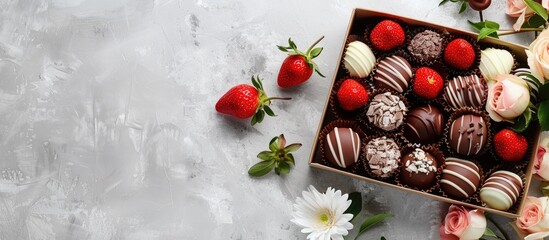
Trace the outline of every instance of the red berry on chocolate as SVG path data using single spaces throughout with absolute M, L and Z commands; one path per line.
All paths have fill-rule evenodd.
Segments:
M 215 106 L 216 111 L 225 114 L 233 116 L 242 119 L 249 118 L 253 116 L 252 121 L 252 125 L 261 122 L 266 114 L 270 116 L 275 116 L 269 106 L 272 100 L 278 99 L 279 100 L 289 100 L 290 98 L 267 97 L 263 89 L 262 82 L 258 75 L 257 77 L 252 76 L 252 82 L 254 86 L 247 84 L 240 84 L 228 90 L 218 101 Z
M 405 40 L 405 34 L 403 28 L 397 23 L 393 21 L 389 20 L 384 20 L 376 25 L 373 29 L 370 34 L 370 40 L 373 46 L 377 49 L 383 51 L 389 51 L 403 44 Z
M 298 50 L 294 42 L 290 38 L 288 41 L 290 46 L 277 46 L 279 50 L 280 50 L 289 54 L 283 62 L 279 71 L 278 80 L 277 82 L 280 88 L 288 88 L 296 86 L 308 80 L 312 75 L 314 69 L 321 77 L 325 77 L 319 71 L 318 66 L 312 60 L 318 56 L 319 56 L 323 49 L 322 47 L 312 48 L 324 38 L 323 36 L 310 46 L 308 50 L 304 53 Z
M 368 100 L 368 94 L 366 90 L 360 83 L 355 80 L 351 79 L 346 79 L 341 85 L 337 93 L 337 98 L 340 106 L 344 109 L 348 111 L 353 111 L 358 109 L 366 104 Z
M 525 156 L 528 147 L 528 143 L 525 137 L 509 129 L 505 129 L 498 132 L 494 137 L 493 143 L 495 152 L 498 157 L 505 161 L 512 162 L 520 161 Z
M 445 49 L 444 54 L 444 59 L 445 63 L 457 69 L 462 70 L 466 70 L 472 66 L 475 60 L 476 55 L 473 46 L 468 42 L 462 38 L 458 38 L 450 42 Z
M 413 91 L 416 95 L 422 98 L 430 100 L 434 99 L 438 96 L 442 89 L 444 84 L 441 76 L 434 70 L 428 67 L 422 67 L 416 71 L 414 80 Z

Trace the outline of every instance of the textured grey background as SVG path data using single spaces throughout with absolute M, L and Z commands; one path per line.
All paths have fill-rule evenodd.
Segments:
M 307 161 L 331 79 L 314 76 L 306 85 L 287 91 L 278 90 L 275 81 L 280 64 L 285 56 L 276 49 L 275 44 L 284 44 L 290 35 L 303 48 L 322 35 L 326 36 L 321 45 L 326 49 L 316 61 L 326 76 L 332 76 L 351 12 L 354 7 L 374 9 L 468 30 L 466 19 L 478 20 L 477 12 L 470 10 L 459 16 L 455 4 L 437 8 L 438 1 L 340 1 L 168 0 L 146 1 L 80 0 L 18 1 L 3 0 L 0 6 L 0 239 L 305 239 L 299 228 L 289 222 L 292 203 L 310 183 L 322 190 L 329 186 L 348 192 L 359 190 L 363 192 L 365 213 L 389 212 L 397 216 L 365 235 L 362 239 L 437 239 L 440 210 L 448 206 L 418 196 L 365 183 L 342 176 L 309 168 Z M 215 101 L 231 86 L 248 82 L 251 74 L 261 74 L 266 89 L 271 96 L 293 96 L 292 102 L 275 103 L 274 109 L 280 116 L 266 119 L 260 126 L 252 127 L 247 123 L 219 115 L 214 110 Z M 283 132 L 289 142 L 302 142 L 304 147 L 295 154 L 297 166 L 289 175 L 280 177 L 273 174 L 261 179 L 251 179 L 246 170 L 257 161 L 255 154 L 267 148 L 268 140 Z M 512 22 L 504 16 L 505 1 L 497 0 L 485 14 L 486 18 L 502 22 L 503 28 L 510 28 Z M 531 33 L 504 39 L 524 44 L 533 39 Z M 498 219 L 511 232 L 506 219 Z

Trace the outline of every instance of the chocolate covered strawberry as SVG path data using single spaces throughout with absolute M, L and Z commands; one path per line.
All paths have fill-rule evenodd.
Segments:
M 434 70 L 428 67 L 422 67 L 417 69 L 415 75 L 413 88 L 413 92 L 418 96 L 422 98 L 430 100 L 434 99 L 438 96 L 442 89 L 444 84 L 442 77 Z
M 475 51 L 473 47 L 470 43 L 465 40 L 461 38 L 457 38 L 449 43 L 446 47 L 444 51 L 444 61 L 449 65 L 457 69 L 462 70 L 466 70 L 472 66 L 475 60 L 476 56 Z
M 337 94 L 337 98 L 340 106 L 344 109 L 348 111 L 353 111 L 358 109 L 366 104 L 368 100 L 368 94 L 365 88 L 360 83 L 353 79 L 346 79 L 341 85 L 338 90 Z
M 261 122 L 266 114 L 270 116 L 276 116 L 269 106 L 272 100 L 278 99 L 281 100 L 288 100 L 292 98 L 281 98 L 275 97 L 269 98 L 264 91 L 261 79 L 257 75 L 257 77 L 252 76 L 252 80 L 253 86 L 246 84 L 241 84 L 232 88 L 219 99 L 215 106 L 216 111 L 239 118 L 244 119 L 252 117 L 251 124 L 254 125 Z
M 525 137 L 513 131 L 508 129 L 504 129 L 495 134 L 493 141 L 494 150 L 496 154 L 500 158 L 505 161 L 512 162 L 520 161 L 525 155 L 527 151 L 528 147 L 528 143 Z
M 321 77 L 325 76 L 320 72 L 316 63 L 311 60 L 319 56 L 323 49 L 322 47 L 314 48 L 314 46 L 320 42 L 324 37 L 323 35 L 322 37 L 312 44 L 306 52 L 304 53 L 298 50 L 296 44 L 290 39 L 288 40 L 289 46 L 276 46 L 282 51 L 288 53 L 288 55 L 280 67 L 278 78 L 278 85 L 282 88 L 289 88 L 300 84 L 308 80 L 312 76 L 313 70 L 318 73 Z
M 370 40 L 373 46 L 377 49 L 383 51 L 389 51 L 403 44 L 405 40 L 405 34 L 403 28 L 397 23 L 393 21 L 389 20 L 384 20 L 377 24 L 373 29 L 370 34 Z

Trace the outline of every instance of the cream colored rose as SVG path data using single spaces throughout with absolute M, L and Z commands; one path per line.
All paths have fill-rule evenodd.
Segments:
M 504 74 L 500 74 L 495 76 L 496 83 L 490 85 L 486 106 L 486 109 L 493 120 L 498 122 L 505 121 L 513 122 L 513 120 L 524 112 L 528 106 L 530 101 L 530 95 L 529 88 L 526 81 L 521 78 L 514 75 Z
M 525 201 L 524 206 L 519 217 L 516 222 L 516 225 L 523 233 L 530 234 L 524 238 L 527 239 L 540 239 L 547 235 L 549 231 L 549 210 L 548 206 L 549 202 L 549 198 L 547 197 L 535 198 L 537 197 L 528 197 Z
M 528 64 L 530 68 L 533 75 L 538 78 L 541 83 L 544 83 L 546 79 L 549 79 L 549 31 L 545 28 L 540 34 L 530 45 L 528 50 L 526 50 Z

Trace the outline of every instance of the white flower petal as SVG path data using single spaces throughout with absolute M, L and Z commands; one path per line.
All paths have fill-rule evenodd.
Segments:
M 353 225 L 349 222 L 353 216 L 352 214 L 344 214 L 344 211 L 349 207 L 352 202 L 348 198 L 348 194 L 343 194 L 340 190 L 336 190 L 330 187 L 323 193 L 318 192 L 313 186 L 309 186 L 307 191 L 302 191 L 302 197 L 298 197 L 293 207 L 292 218 L 290 221 L 303 228 L 300 232 L 304 233 L 308 233 L 307 239 L 320 240 L 341 239 L 348 234 L 348 230 L 352 229 Z

